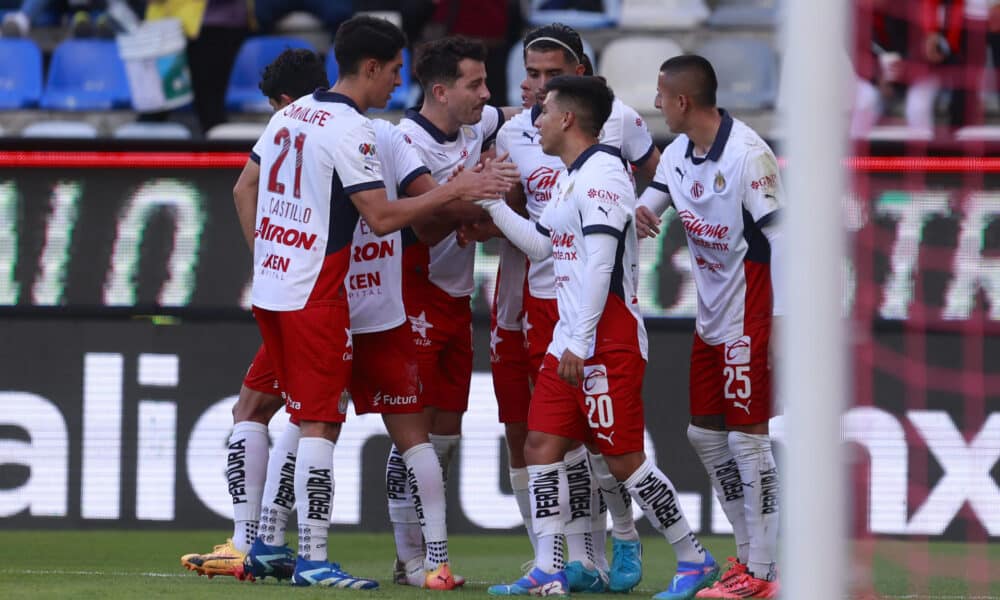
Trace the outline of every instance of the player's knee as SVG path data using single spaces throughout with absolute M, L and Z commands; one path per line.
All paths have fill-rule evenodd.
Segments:
M 266 425 L 283 404 L 282 399 L 276 395 L 263 393 L 243 386 L 241 390 L 237 401 L 232 410 L 234 422 L 252 421 Z

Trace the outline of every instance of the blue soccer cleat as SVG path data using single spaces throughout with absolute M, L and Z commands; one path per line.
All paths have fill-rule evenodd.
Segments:
M 551 575 L 537 568 L 535 568 L 525 576 L 511 584 L 493 585 L 488 590 L 489 595 L 508 596 L 520 596 L 524 595 L 541 596 L 568 596 L 570 591 L 565 571 L 561 570 Z
M 642 579 L 642 544 L 637 540 L 632 541 L 619 539 L 612 536 L 612 546 L 613 552 L 612 563 L 610 567 L 608 587 L 609 591 L 619 593 L 626 593 L 633 589 Z
M 589 569 L 584 566 L 581 561 L 573 561 L 566 565 L 565 572 L 570 592 L 599 593 L 603 593 L 607 591 L 608 583 L 608 575 L 595 567 Z
M 291 579 L 296 565 L 296 554 L 288 545 L 268 545 L 258 536 L 243 561 L 242 572 L 236 576 L 241 580 L 248 580 L 252 581 L 269 577 L 274 577 L 279 580 Z
M 718 565 L 710 553 L 706 549 L 705 553 L 706 557 L 703 563 L 678 562 L 677 570 L 668 589 L 654 596 L 655 600 L 688 600 L 694 597 L 701 589 L 709 587 L 718 579 L 720 570 Z
M 341 569 L 340 564 L 323 561 L 309 561 L 297 556 L 295 568 L 292 578 L 292 584 L 298 586 L 313 586 L 360 590 L 371 590 L 378 588 L 378 582 L 373 580 L 355 577 Z

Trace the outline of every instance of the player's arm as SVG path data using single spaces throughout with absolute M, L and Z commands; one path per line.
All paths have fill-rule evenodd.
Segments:
M 662 222 L 660 217 L 672 203 L 667 183 L 668 167 L 666 158 L 662 158 L 658 161 L 654 176 L 638 200 L 635 212 L 637 233 L 639 238 L 654 237 L 660 233 L 659 227 Z
M 534 261 L 541 261 L 551 254 L 552 250 L 549 231 L 541 225 L 523 217 L 515 212 L 504 200 L 491 200 L 480 202 L 487 210 L 494 223 L 507 239 L 521 250 L 530 259 Z
M 233 189 L 234 201 L 242 232 L 252 253 L 254 245 L 254 233 L 256 221 L 259 176 L 260 172 L 259 164 L 254 160 L 252 155 L 245 165 Z
M 639 162 L 633 163 L 636 168 L 637 179 L 641 181 L 653 181 L 656 175 L 661 155 L 660 150 L 653 145 L 646 157 Z
M 425 244 L 432 246 L 437 244 L 450 234 L 455 228 L 454 221 L 441 217 L 438 213 L 445 213 L 448 207 L 454 204 L 464 206 L 468 203 L 461 203 L 451 202 L 430 217 L 413 223 L 412 227 L 419 240 Z M 405 190 L 406 195 L 410 197 L 417 197 L 427 193 L 434 189 L 438 185 L 428 172 L 412 180 Z M 480 208 L 473 206 L 476 210 L 481 212 Z
M 780 224 L 782 209 L 785 203 L 784 193 L 776 159 L 771 151 L 765 147 L 748 153 L 744 167 L 743 198 L 743 206 L 751 216 L 755 224 L 767 239 L 770 246 L 770 269 L 773 300 L 773 315 L 783 315 L 785 310 L 786 288 L 784 278 L 784 264 L 787 254 L 786 242 Z
M 637 112 L 626 104 L 622 111 L 622 154 L 636 170 L 636 179 L 644 183 L 654 180 L 660 160 L 660 152 L 654 143 L 650 132 L 645 122 Z

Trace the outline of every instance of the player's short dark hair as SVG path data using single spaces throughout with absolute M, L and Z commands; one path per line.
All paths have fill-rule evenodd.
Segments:
M 300 49 L 286 49 L 271 63 L 264 68 L 259 84 L 259 88 L 266 97 L 279 101 L 282 95 L 286 95 L 293 100 L 310 93 L 319 88 L 328 88 L 329 84 L 324 62 L 320 56 L 311 50 L 299 48 Z
M 690 78 L 691 88 L 689 96 L 696 105 L 704 107 L 715 107 L 718 83 L 715 71 L 710 62 L 702 56 L 693 54 L 676 56 L 667 60 L 660 66 L 660 72 L 672 75 L 684 74 Z
M 417 48 L 414 66 L 415 76 L 426 92 L 436 83 L 451 84 L 460 77 L 459 64 L 462 60 L 467 59 L 485 63 L 487 55 L 486 46 L 480 41 L 458 36 L 451 36 L 427 42 Z
M 546 52 L 556 50 L 562 51 L 567 62 L 574 64 L 583 62 L 584 52 L 582 39 L 576 30 L 564 24 L 556 22 L 551 24 L 535 28 L 528 32 L 523 41 L 523 51 L 525 55 L 528 49 Z M 541 39 L 542 38 L 551 38 L 551 40 Z
M 546 86 L 546 93 L 556 92 L 557 96 L 557 102 L 574 113 L 582 129 L 593 136 L 597 137 L 611 113 L 614 100 L 614 93 L 608 86 L 603 78 L 591 76 L 558 76 L 550 80 Z
M 405 34 L 396 26 L 384 19 L 363 15 L 350 18 L 340 25 L 336 33 L 333 46 L 340 73 L 344 75 L 354 75 L 358 73 L 361 63 L 367 59 L 375 59 L 383 63 L 390 61 L 407 45 Z

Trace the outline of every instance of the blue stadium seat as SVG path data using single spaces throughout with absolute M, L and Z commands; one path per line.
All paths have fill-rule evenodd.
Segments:
M 42 60 L 41 53 L 37 45 L 29 39 L 14 39 L 0 38 L 0 109 L 37 108 L 42 92 Z
M 708 25 L 721 28 L 730 27 L 738 28 L 755 27 L 767 27 L 772 28 L 777 25 L 779 13 L 779 0 L 718 0 L 714 9 L 708 20 Z
M 46 84 L 40 103 L 42 108 L 54 110 L 83 111 L 131 107 L 131 96 L 123 64 L 114 41 L 69 39 L 59 44 L 53 53 Z
M 714 38 L 700 47 L 695 51 L 710 61 L 715 69 L 719 83 L 717 98 L 718 106 L 733 110 L 759 110 L 775 107 L 779 83 L 777 57 L 775 52 L 769 44 L 761 39 L 748 37 L 726 37 Z
M 225 99 L 226 110 L 237 112 L 268 112 L 272 110 L 266 97 L 262 94 L 258 85 L 264 68 L 286 49 L 306 48 L 315 51 L 310 44 L 298 38 L 277 36 L 256 36 L 248 39 L 243 43 L 235 60 L 230 76 Z
M 401 75 L 402 83 L 394 91 L 391 96 L 386 108 L 388 110 L 401 110 L 407 107 L 407 103 L 413 85 L 411 52 L 408 48 L 404 48 L 402 52 L 403 66 L 402 64 Z M 331 87 L 336 81 L 339 75 L 339 67 L 336 61 L 332 47 L 327 54 L 326 63 L 326 70 Z
M 595 29 L 613 27 L 617 25 L 621 12 L 621 0 L 601 0 L 602 11 L 579 10 L 572 8 L 575 3 L 571 0 L 531 0 L 528 16 L 529 23 L 534 26 L 541 26 L 556 22 L 560 22 L 577 29 Z

